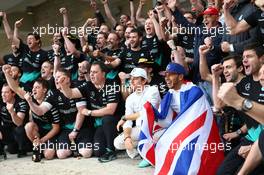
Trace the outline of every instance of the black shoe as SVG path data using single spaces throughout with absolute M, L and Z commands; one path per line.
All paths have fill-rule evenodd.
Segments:
M 109 149 L 107 149 L 107 152 L 98 159 L 100 161 L 98 162 L 104 163 L 109 162 L 116 159 L 117 157 L 115 152 Z
M 7 158 L 6 152 L 5 151 L 1 151 L 0 154 L 0 161 L 2 159 L 6 160 Z
M 27 152 L 25 151 L 19 151 L 17 155 L 17 158 L 22 158 L 27 156 Z

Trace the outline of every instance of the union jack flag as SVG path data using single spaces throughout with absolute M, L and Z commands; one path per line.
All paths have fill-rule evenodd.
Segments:
M 170 115 L 173 115 L 172 110 L 167 108 L 165 113 L 167 117 L 173 119 L 170 125 L 166 128 L 164 128 L 164 132 L 157 141 L 154 141 L 153 134 L 155 119 L 159 121 L 164 120 L 164 112 L 159 112 L 147 102 L 145 105 L 145 110 L 141 112 L 142 122 L 141 130 L 138 147 L 138 151 L 142 157 L 155 167 L 155 174 L 162 175 L 172 174 L 179 175 L 199 174 L 204 175 L 211 175 L 215 174 L 217 169 L 224 157 L 223 150 L 217 148 L 221 140 L 220 139 L 211 108 L 200 88 L 196 86 L 190 86 L 189 88 L 185 89 L 179 93 L 180 103 L 181 101 L 180 111 L 175 119 Z M 167 101 L 169 107 L 171 101 Z

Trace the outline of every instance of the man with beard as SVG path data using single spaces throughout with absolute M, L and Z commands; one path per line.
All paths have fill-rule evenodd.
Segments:
M 60 129 L 60 118 L 58 109 L 54 106 L 51 107 L 46 105 L 46 111 L 40 111 L 38 107 L 40 105 L 44 105 L 45 100 L 48 96 L 48 82 L 41 78 L 35 81 L 33 85 L 32 91 L 33 99 L 31 95 L 21 88 L 15 82 L 11 77 L 11 73 L 10 69 L 11 69 L 9 65 L 4 65 L 3 70 L 9 85 L 13 91 L 28 102 L 31 111 L 32 117 L 29 122 L 25 125 L 26 134 L 30 141 L 36 145 L 40 146 L 40 147 L 43 152 L 45 159 L 53 159 L 55 155 L 55 136 L 59 133 Z
M 135 29 L 133 29 L 130 33 L 129 41 L 130 45 L 130 49 L 127 49 L 122 52 L 120 56 L 121 64 L 121 72 L 123 72 L 127 74 L 129 74 L 132 70 L 134 68 L 138 65 L 138 60 L 141 58 L 145 58 L 149 59 L 152 58 L 148 50 L 141 48 L 142 34 L 139 30 Z
M 209 68 L 214 64 L 220 63 L 222 59 L 221 50 L 219 46 L 222 39 L 222 34 L 218 31 L 222 24 L 218 22 L 219 16 L 219 12 L 216 8 L 212 7 L 208 7 L 203 13 L 203 25 L 196 26 L 196 25 L 187 21 L 179 10 L 178 3 L 177 5 L 177 0 L 168 0 L 168 6 L 172 11 L 176 21 L 178 25 L 180 23 L 182 28 L 190 32 L 194 33 L 194 51 L 193 74 L 193 82 L 197 84 L 204 92 L 207 97 L 208 101 L 212 104 L 211 84 L 201 79 L 199 69 L 199 60 L 200 56 L 199 53 L 199 49 L 200 45 L 206 44 L 210 48 L 209 52 L 206 56 L 207 63 Z
M 109 70 L 109 71 L 106 76 L 107 79 L 111 79 L 117 81 L 118 83 L 118 73 L 119 69 L 118 69 L 121 62 L 120 58 L 121 50 L 119 47 L 120 41 L 120 39 L 117 33 L 113 33 L 113 32 L 109 34 L 107 40 L 107 47 L 101 51 L 97 50 L 93 52 L 93 56 L 97 58 L 95 59 L 99 59 L 102 60 Z
M 229 153 L 220 166 L 217 173 L 219 175 L 230 174 L 234 174 L 243 163 L 247 155 L 251 148 L 251 144 L 256 141 L 259 137 L 260 132 L 263 130 L 263 125 L 248 116 L 246 112 L 251 110 L 253 103 L 253 101 L 264 105 L 264 99 L 261 92 L 262 87 L 259 81 L 259 70 L 263 61 L 263 47 L 253 44 L 245 47 L 243 54 L 243 64 L 245 71 L 246 76 L 238 83 L 235 88 L 233 83 L 223 84 L 218 93 L 218 96 L 226 105 L 231 106 L 240 111 L 239 114 L 244 119 L 247 130 L 247 135 L 243 138 L 241 140 L 240 144 L 237 146 Z M 230 105 L 229 99 L 230 97 L 223 95 L 227 85 L 229 85 L 232 84 L 233 89 L 229 91 L 236 91 L 245 99 L 235 105 Z M 256 170 L 255 174 L 258 172 L 262 169 L 261 168 Z
M 263 166 L 264 148 L 264 131 L 262 131 L 260 135 L 258 140 L 253 144 L 251 149 L 243 165 L 238 174 L 239 175 L 246 175 L 253 171 L 262 161 L 262 166 Z M 262 93 L 264 90 L 264 66 L 263 64 L 259 71 L 259 80 L 262 87 Z M 260 114 L 259 117 L 260 119 L 263 118 L 262 114 L 261 116 Z M 258 120 L 263 124 L 264 123 L 263 120 Z M 263 109 L 263 106 L 262 107 Z
M 47 60 L 47 52 L 41 49 L 41 40 L 39 35 L 37 34 L 29 33 L 27 36 L 27 44 L 24 44 L 19 38 L 18 31 L 22 24 L 22 19 L 20 20 L 15 22 L 14 34 L 12 43 L 16 46 L 15 47 L 19 49 L 22 55 L 21 56 L 23 61 L 22 62 L 22 66 L 21 68 L 23 72 L 22 76 L 20 79 L 20 81 L 23 85 L 26 91 L 30 91 L 32 87 L 34 80 L 36 80 L 40 75 L 40 71 L 42 63 Z
M 108 19 L 111 23 L 114 29 L 118 24 L 118 23 L 114 17 L 113 17 L 108 4 L 108 0 L 101 0 L 102 4 L 103 2 L 105 12 Z M 128 15 L 124 14 L 123 13 L 120 17 L 119 23 L 123 26 L 126 26 L 127 22 L 131 19 L 130 18 Z
M 66 28 L 65 27 L 62 31 L 62 35 L 64 40 L 64 47 L 66 51 L 66 56 L 64 57 L 60 57 L 60 54 L 57 54 L 59 52 L 58 48 L 57 48 L 53 48 L 54 51 L 56 49 L 56 57 L 61 58 L 59 59 L 61 67 L 69 71 L 70 71 L 72 80 L 76 80 L 77 78 L 78 73 L 77 72 L 78 68 L 78 64 L 86 59 L 86 56 L 78 50 L 81 46 L 80 44 L 80 40 L 72 35 L 66 33 L 68 32 Z M 55 51 L 54 52 L 55 54 Z
M 208 46 L 204 45 L 199 47 L 200 59 L 200 70 L 201 78 L 206 81 L 212 83 L 213 90 L 212 90 L 214 106 L 214 110 L 218 117 L 216 117 L 217 122 L 219 129 L 220 135 L 223 135 L 223 138 L 228 141 L 231 141 L 232 145 L 226 145 L 226 153 L 230 151 L 230 146 L 233 147 L 237 145 L 239 140 L 237 138 L 243 135 L 242 134 L 247 132 L 246 126 L 241 127 L 244 123 L 237 110 L 233 108 L 225 106 L 221 103 L 217 95 L 221 82 L 220 81 L 221 75 L 223 74 L 227 82 L 232 82 L 236 84 L 240 82 L 240 80 L 244 77 L 243 72 L 243 67 L 241 57 L 237 55 L 230 55 L 224 58 L 222 64 L 216 64 L 211 67 L 212 75 L 209 71 L 205 57 L 209 50 Z

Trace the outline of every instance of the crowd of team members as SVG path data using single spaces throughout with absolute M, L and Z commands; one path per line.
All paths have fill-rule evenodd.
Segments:
M 252 144 L 256 142 L 263 148 L 263 139 L 258 141 L 259 136 L 263 129 L 262 121 L 248 116 L 246 112 L 252 108 L 252 101 L 264 104 L 264 70 L 263 64 L 264 22 L 264 3 L 260 0 L 253 1 L 247 0 L 225 0 L 222 7 L 221 1 L 215 1 L 191 0 L 192 11 L 187 11 L 175 0 L 158 1 L 155 7 L 149 11 L 147 18 L 141 17 L 141 11 L 145 4 L 145 0 L 140 0 L 136 15 L 134 11 L 134 0 L 129 1 L 131 15 L 121 15 L 119 22 L 113 17 L 107 0 L 102 0 L 107 20 L 103 16 L 99 10 L 96 2 L 92 0 L 90 4 L 95 13 L 95 18 L 88 18 L 78 36 L 70 35 L 68 17 L 69 13 L 65 7 L 59 10 L 63 18 L 63 28 L 59 33 L 55 33 L 53 37 L 52 49 L 47 51 L 41 49 L 41 37 L 35 33 L 29 33 L 25 44 L 19 36 L 19 29 L 22 25 L 22 20 L 16 21 L 12 32 L 7 19 L 6 13 L 0 12 L 4 29 L 8 38 L 11 42 L 12 53 L 4 56 L 1 60 L 3 74 L 1 78 L 2 99 L 0 106 L 0 154 L 5 155 L 4 144 L 10 153 L 18 153 L 18 157 L 26 156 L 28 151 L 32 150 L 32 143 L 42 146 L 43 156 L 47 159 L 52 159 L 56 156 L 61 159 L 73 155 L 70 146 L 73 142 L 77 144 L 79 154 L 84 157 L 98 156 L 100 162 L 107 162 L 116 158 L 116 149 L 126 149 L 129 157 L 133 158 L 137 156 L 136 146 L 140 127 L 139 113 L 145 102 L 149 101 L 158 108 L 161 99 L 169 89 L 178 90 L 183 85 L 181 76 L 175 79 L 170 79 L 171 74 L 184 75 L 184 79 L 191 81 L 200 87 L 207 96 L 208 100 L 213 107 L 223 143 L 231 143 L 233 150 L 226 150 L 226 157 L 219 169 L 217 174 L 234 174 L 242 166 L 245 159 L 252 148 Z M 237 93 L 248 100 L 243 101 L 242 108 L 233 105 L 224 93 Z M 244 165 L 240 173 L 245 174 L 256 166 L 250 165 L 250 161 L 246 161 L 250 166 Z M 118 136 L 119 126 L 123 126 L 124 132 Z M 87 27 L 94 29 L 90 34 L 85 32 Z M 222 82 L 229 82 L 229 87 L 225 84 L 221 87 Z M 263 171 L 261 167 L 254 173 Z M 171 62 L 177 63 L 166 67 Z M 222 92 L 228 88 L 230 92 Z

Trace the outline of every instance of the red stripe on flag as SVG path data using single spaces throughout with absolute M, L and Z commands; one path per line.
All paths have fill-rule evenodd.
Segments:
M 155 118 L 153 109 L 151 105 L 152 104 L 148 102 L 147 101 L 144 105 L 145 108 L 147 113 L 147 118 L 148 124 L 149 134 L 152 139 L 152 135 L 154 124 Z
M 161 175 L 169 174 L 168 173 L 169 171 L 172 163 L 176 154 L 178 150 L 171 150 L 172 147 L 173 149 L 173 145 L 177 145 L 177 149 L 178 148 L 180 147 L 180 143 L 184 140 L 190 135 L 198 129 L 203 126 L 206 118 L 207 111 L 204 112 L 204 113 L 191 123 L 175 138 L 170 146 L 170 148 L 167 153 L 166 156 L 166 157 L 161 169 L 158 174 Z
M 155 166 L 155 146 L 153 145 L 148 151 L 146 155 L 147 160 L 151 162 L 150 163 L 154 166 Z
M 223 150 L 219 150 L 218 149 L 219 143 L 221 143 L 220 138 L 218 133 L 218 129 L 214 120 L 213 121 L 212 127 L 207 143 L 208 143 L 208 147 L 209 149 L 204 150 L 202 155 L 201 157 L 201 161 L 200 168 L 198 174 L 198 175 L 213 174 L 211 175 L 216 174 L 216 172 L 219 166 L 223 160 L 224 158 L 224 154 Z M 213 149 L 216 149 L 216 151 L 211 149 L 210 142 L 211 144 L 215 144 L 217 145 L 213 145 Z M 216 153 L 211 153 L 214 152 Z M 221 148 L 223 149 L 223 147 Z

